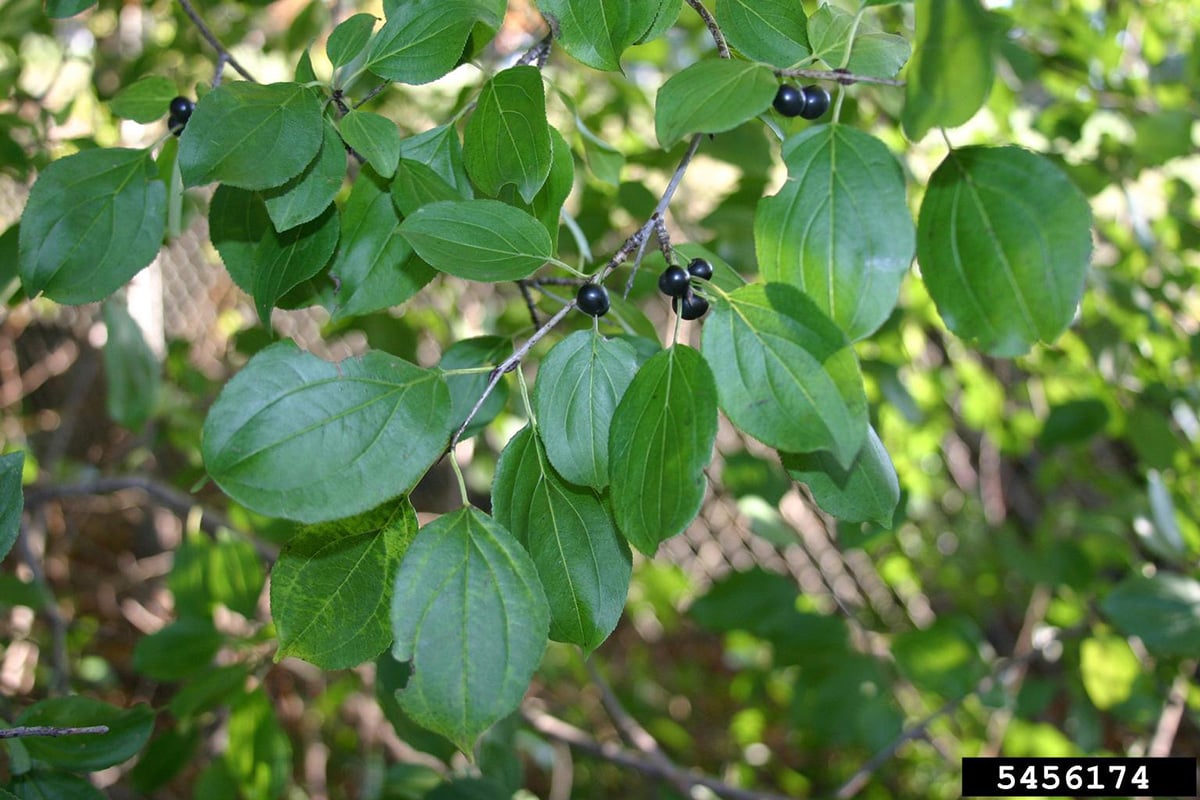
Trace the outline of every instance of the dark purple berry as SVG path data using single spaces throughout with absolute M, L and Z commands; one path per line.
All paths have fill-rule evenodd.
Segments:
M 701 258 L 693 258 L 688 265 L 687 270 L 690 275 L 701 280 L 711 280 L 714 271 L 711 263 L 705 259 Z
M 690 278 L 688 272 L 678 266 L 670 266 L 659 276 L 658 285 L 661 292 L 668 296 L 677 298 L 685 296 L 690 290 Z
M 815 120 L 824 115 L 829 108 L 831 99 L 828 91 L 817 85 L 807 85 L 801 90 L 804 100 L 803 107 L 799 114 L 803 118 L 807 120 Z
M 594 283 L 586 283 L 578 290 L 576 301 L 577 307 L 586 314 L 595 317 L 600 317 L 607 313 L 610 307 L 610 301 L 607 291 L 604 287 Z
M 696 320 L 705 314 L 709 308 L 709 302 L 704 298 L 695 294 L 689 294 L 682 298 L 675 298 L 672 305 L 683 320 Z
M 172 117 L 176 118 L 184 123 L 189 119 L 191 114 L 194 109 L 194 102 L 186 97 L 178 96 L 173 99 L 170 103 L 169 112 Z
M 795 117 L 802 113 L 806 105 L 805 97 L 799 88 L 789 84 L 783 84 L 779 88 L 772 104 L 777 112 L 786 117 Z

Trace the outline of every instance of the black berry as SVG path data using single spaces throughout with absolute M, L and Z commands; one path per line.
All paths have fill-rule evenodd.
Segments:
M 173 99 L 170 103 L 169 111 L 171 115 L 186 123 L 191 114 L 194 109 L 194 102 L 185 97 L 179 96 Z
M 673 300 L 673 305 L 675 309 L 684 320 L 694 320 L 699 318 L 705 314 L 709 308 L 709 304 L 706 299 L 698 295 L 693 294 L 689 294 L 681 299 L 677 298 Z
M 779 88 L 773 102 L 774 108 L 782 115 L 788 117 L 794 117 L 799 115 L 803 112 L 806 105 L 805 97 L 801 90 L 791 84 L 783 84 Z
M 711 263 L 705 259 L 701 258 L 693 258 L 688 265 L 687 270 L 690 275 L 701 280 L 711 280 L 714 271 Z
M 168 129 L 176 136 L 180 136 L 185 128 L 187 122 L 187 118 L 181 118 L 171 114 L 168 118 Z
M 814 120 L 824 115 L 829 108 L 831 99 L 828 91 L 817 85 L 808 85 L 801 90 L 804 100 L 803 108 L 798 115 L 807 120 Z
M 688 272 L 678 266 L 670 266 L 659 276 L 658 285 L 661 292 L 671 297 L 677 298 L 685 296 L 690 290 L 690 278 Z
M 600 317 L 607 313 L 610 307 L 610 301 L 607 291 L 604 287 L 594 283 L 586 283 L 578 290 L 576 301 L 578 309 L 591 316 Z

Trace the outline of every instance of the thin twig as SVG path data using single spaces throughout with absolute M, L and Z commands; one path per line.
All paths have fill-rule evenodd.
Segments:
M 526 280 L 518 280 L 517 283 L 525 303 L 531 319 L 532 324 L 535 328 L 540 325 L 540 321 L 534 298 L 530 290 L 531 282 Z
M 604 678 L 592 660 L 588 659 L 584 662 L 590 677 L 601 693 L 601 701 L 622 737 L 627 743 L 646 755 L 652 760 L 662 763 L 670 763 L 653 736 L 625 709 L 611 687 Z
M 779 69 L 775 71 L 779 77 L 797 77 L 816 80 L 827 80 L 836 82 L 843 85 L 851 85 L 857 83 L 872 84 L 897 87 L 905 87 L 905 82 L 901 80 L 864 75 L 852 73 L 844 69 L 825 70 L 806 68 L 798 68 L 794 69 Z
M 4 729 L 0 729 L 0 739 L 7 739 L 25 737 L 57 737 L 79 735 L 87 735 L 106 734 L 110 731 L 107 725 L 96 725 L 98 726 L 72 727 L 24 726 Z
M 550 50 L 553 37 L 553 33 L 548 33 L 517 60 L 516 65 L 524 65 L 535 64 L 539 69 L 543 68 Z
M 698 0 L 685 0 L 691 6 L 702 19 L 708 28 L 717 48 L 720 57 L 726 59 L 730 58 L 731 54 L 724 35 L 715 19 L 705 6 Z
M 178 0 L 181 7 L 195 25 L 205 40 L 217 51 L 218 55 L 248 81 L 257 82 L 255 78 L 243 67 L 207 26 L 191 4 L 190 0 Z
M 641 754 L 613 743 L 600 742 L 584 731 L 543 711 L 527 706 L 521 710 L 525 720 L 537 731 L 548 738 L 565 743 L 576 749 L 612 763 L 673 784 L 689 787 L 704 787 L 726 800 L 791 800 L 783 795 L 734 787 L 713 777 L 689 771 L 668 760 L 661 762 L 653 760 Z
M 364 97 L 354 104 L 353 108 L 356 109 L 360 107 L 371 100 L 387 88 L 390 82 L 384 81 L 379 84 L 369 91 Z

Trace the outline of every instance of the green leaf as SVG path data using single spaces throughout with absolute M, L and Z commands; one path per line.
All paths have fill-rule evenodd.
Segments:
M 456 746 L 444 737 L 420 726 L 401 708 L 397 698 L 412 675 L 412 662 L 398 662 L 388 650 L 376 660 L 376 676 L 375 695 L 381 709 L 399 738 L 421 752 L 428 753 L 443 761 L 449 760 L 457 751 Z
M 470 280 L 492 282 L 525 279 L 552 258 L 553 252 L 549 234 L 537 220 L 525 212 L 498 201 L 478 199 L 458 202 L 444 201 L 427 205 L 403 221 L 399 231 L 422 258 L 439 271 Z
M 678 344 L 651 357 L 639 370 L 614 411 L 609 433 L 609 463 L 612 508 L 619 528 L 632 545 L 652 557 L 661 542 L 683 531 L 700 510 L 707 484 L 702 470 L 709 464 L 717 427 L 716 388 L 711 371 L 699 353 L 686 345 Z
M 54 19 L 64 19 L 78 14 L 96 5 L 96 0 L 45 0 L 45 10 L 48 17 Z
M 915 248 L 915 230 L 905 197 L 905 181 L 899 166 L 882 141 L 844 125 L 821 125 L 786 140 L 783 152 L 790 176 L 778 193 L 759 202 L 755 218 L 755 243 L 761 275 L 766 281 L 790 283 L 801 290 L 854 341 L 870 336 L 889 317 L 897 301 L 901 283 L 911 263 Z
M 496 521 L 513 533 L 530 554 L 551 608 L 550 639 L 579 645 L 587 654 L 600 645 L 616 626 L 624 606 L 631 573 L 631 555 L 607 508 L 595 491 L 571 485 L 554 470 L 535 431 L 528 426 L 510 440 L 497 463 L 492 493 Z
M 408 550 L 397 574 L 392 617 L 395 640 L 393 654 L 398 661 L 412 661 L 412 674 L 406 687 L 397 695 L 401 706 L 417 723 L 450 739 L 464 752 L 470 752 L 477 737 L 492 724 L 517 709 L 546 646 L 550 612 L 533 562 L 509 532 L 477 509 L 465 508 L 442 516 L 422 529 Z
M 364 157 L 381 176 L 389 179 L 395 174 L 400 155 L 400 138 L 396 124 L 386 117 L 370 112 L 352 110 L 340 120 L 340 131 L 347 144 Z
M 335 69 L 343 67 L 354 59 L 365 49 L 375 25 L 376 17 L 370 14 L 360 13 L 351 16 L 339 23 L 330 34 L 326 43 L 326 52 L 331 63 Z
M 444 76 L 456 66 L 478 16 L 478 10 L 471 0 L 409 0 L 386 8 L 387 22 L 376 34 L 369 48 L 365 67 L 386 80 L 412 84 L 424 84 Z
M 555 129 L 551 127 L 552 155 L 552 166 L 546 181 L 532 201 L 530 208 L 531 213 L 539 219 L 550 235 L 553 249 L 557 247 L 560 220 L 562 209 L 574 185 L 575 172 L 573 155 L 570 146 L 562 135 Z
M 512 343 L 508 338 L 497 336 L 485 336 L 459 340 L 446 349 L 439 364 L 439 369 L 448 370 L 496 366 L 512 354 Z M 444 376 L 450 390 L 453 406 L 451 417 L 455 431 L 461 426 L 482 395 L 489 381 L 489 373 L 482 373 Z M 509 395 L 509 386 L 502 379 L 490 394 L 460 438 L 468 438 L 480 432 L 505 408 Z
M 889 455 L 874 430 L 869 428 L 867 441 L 848 468 L 842 468 L 830 454 L 823 452 L 803 454 L 781 454 L 783 465 L 793 479 L 808 486 L 820 508 L 840 521 L 857 522 L 873 521 L 885 528 L 891 528 L 900 497 L 900 489 L 897 476 Z
M 902 118 L 904 131 L 911 140 L 920 140 L 932 127 L 954 127 L 968 121 L 984 103 L 990 91 L 993 79 L 993 24 L 978 0 L 917 0 L 915 6 L 916 28 L 916 47 L 906 73 L 905 103 Z
M 432 168 L 420 162 L 406 159 L 400 159 L 392 186 L 392 197 L 401 215 L 411 215 L 426 205 L 442 201 L 453 201 L 469 199 L 448 183 Z
M 279 187 L 267 189 L 261 193 L 275 230 L 285 231 L 316 218 L 326 211 L 340 190 L 346 174 L 346 152 L 336 130 L 331 122 L 325 119 L 323 140 L 319 150 L 311 163 L 300 173 Z
M 168 114 L 170 101 L 179 94 L 174 82 L 164 76 L 152 75 L 144 77 L 121 89 L 112 99 L 109 104 L 112 111 L 116 116 L 145 124 L 161 119 Z
M 154 711 L 144 703 L 122 709 L 88 697 L 74 695 L 43 700 L 27 708 L 13 723 L 18 726 L 81 727 L 107 725 L 110 731 L 104 734 L 57 737 L 29 737 L 22 740 L 31 757 L 48 765 L 74 771 L 97 771 L 125 762 L 139 752 L 148 740 L 154 724 Z
M 104 357 L 107 412 L 113 420 L 133 431 L 140 430 L 155 409 L 161 384 L 161 370 L 158 358 L 147 343 L 140 327 L 130 315 L 124 304 L 111 299 L 103 304 L 103 316 L 107 334 L 103 351 Z
M 1037 440 L 1038 446 L 1048 449 L 1058 445 L 1082 442 L 1103 431 L 1111 418 L 1107 405 L 1101 400 L 1093 397 L 1066 402 L 1052 407 Z
M 1099 635 L 1086 638 L 1080 643 L 1079 660 L 1080 677 L 1088 697 L 1098 710 L 1106 711 L 1128 700 L 1132 695 L 1135 683 L 1144 675 L 1143 666 L 1128 644 L 1125 638 L 1113 635 Z
M 259 513 L 312 523 L 341 518 L 368 510 L 389 499 L 407 493 L 441 455 L 449 439 L 448 416 L 450 397 L 440 375 L 378 351 L 333 364 L 301 351 L 291 342 L 280 342 L 259 352 L 223 389 L 205 420 L 202 447 L 205 464 L 216 483 L 234 499 Z
M 989 670 L 979 651 L 982 636 L 968 617 L 953 615 L 942 615 L 928 628 L 903 632 L 893 638 L 890 649 L 901 672 L 919 688 L 939 693 L 944 697 L 956 698 L 970 693 Z
M 892 77 L 899 71 L 911 54 L 911 48 L 906 38 L 877 30 L 856 15 L 840 8 L 827 4 L 820 7 L 809 20 L 808 29 L 813 55 L 834 68 L 844 67 L 851 72 L 879 77 Z M 850 48 L 850 59 L 846 60 L 847 48 Z
M 24 465 L 24 452 L 18 451 L 0 456 L 0 560 L 7 556 L 20 532 L 20 525 L 24 504 L 22 485 L 22 477 Z
M 89 781 L 79 776 L 61 772 L 51 772 L 38 769 L 15 777 L 10 787 L 14 793 L 8 796 L 23 800 L 106 800 L 106 796 L 92 785 Z
M 336 248 L 339 236 L 339 220 L 336 208 L 329 206 L 322 215 L 311 221 L 280 233 L 270 228 L 254 251 L 254 272 L 251 286 L 257 312 L 264 325 L 269 324 L 271 310 L 288 291 L 317 274 L 328 263 Z
M 151 740 L 129 775 L 131 786 L 144 796 L 151 796 L 169 782 L 194 760 L 201 742 L 203 731 L 199 726 L 190 728 L 168 729 Z
M 401 159 L 423 163 L 431 169 L 448 184 L 456 189 L 463 199 L 472 199 L 473 191 L 464 166 L 462 149 L 456 129 L 453 125 L 444 125 L 401 140 Z
M 634 3 L 623 0 L 537 0 L 538 9 L 546 19 L 559 45 L 575 59 L 595 69 L 613 71 L 620 69 L 619 57 L 629 45 L 660 32 L 664 18 L 672 19 L 669 2 L 644 0 Z M 673 13 L 678 15 L 678 2 Z
M 624 341 L 604 338 L 593 330 L 574 332 L 553 347 L 540 364 L 532 398 L 541 437 L 551 464 L 568 482 L 601 490 L 609 485 L 609 431 L 615 409 L 638 370 L 636 353 L 631 345 Z
M 230 276 L 239 288 L 252 294 L 257 267 L 256 252 L 267 232 L 273 230 L 266 207 L 259 193 L 239 189 L 223 184 L 215 190 L 209 205 L 209 235 Z
M 859 31 L 855 38 L 850 59 L 846 68 L 853 73 L 886 78 L 895 77 L 908 61 L 912 53 L 912 49 L 908 40 L 902 36 L 871 29 L 861 25 Z
M 682 7 L 680 0 L 648 0 L 650 1 L 629 4 L 631 19 L 630 31 L 635 31 L 640 27 L 644 27 L 644 31 L 634 40 L 635 45 L 652 41 L 662 36 L 674 25 L 678 18 Z
M 720 0 L 716 7 L 716 18 L 730 45 L 749 59 L 782 68 L 791 67 L 809 55 L 807 20 L 802 5 L 791 0 Z
M 930 178 L 918 221 L 918 258 L 924 280 L 948 329 L 994 356 L 1014 356 L 1026 352 L 1036 341 L 1051 342 L 1070 324 L 1082 294 L 1092 248 L 1091 215 L 1086 199 L 1059 169 L 1043 157 L 1016 147 L 971 147 L 953 150 Z
M 552 163 L 552 145 L 546 115 L 544 88 L 540 71 L 534 66 L 515 66 L 500 72 L 484 85 L 476 107 L 469 120 L 464 133 L 463 156 L 466 170 L 474 183 L 483 193 L 495 197 L 505 185 L 514 185 L 526 203 L 530 203 L 549 175 Z
M 391 644 L 390 609 L 396 570 L 418 528 L 416 513 L 406 498 L 357 516 L 303 528 L 286 543 L 272 571 L 271 610 L 280 644 L 274 660 L 293 655 L 326 670 L 351 668 L 378 656 Z
M 216 630 L 209 618 L 183 617 L 155 633 L 139 638 L 134 648 L 133 659 L 134 669 L 145 676 L 162 681 L 174 681 L 208 671 L 224 640 L 223 635 Z
M 254 190 L 279 186 L 303 171 L 318 153 L 324 136 L 321 104 L 315 91 L 297 83 L 258 84 L 246 81 L 225 83 L 204 95 L 197 104 L 180 140 L 179 164 L 185 186 L 198 186 L 216 181 L 240 188 Z
M 279 798 L 292 775 L 292 753 L 290 740 L 280 724 L 269 699 L 262 688 L 247 694 L 231 707 L 228 724 L 228 741 L 223 757 L 229 773 L 241 790 L 241 796 L 248 798 Z M 205 797 L 231 796 L 209 794 Z
M 692 65 L 672 76 L 659 90 L 656 101 L 655 124 L 658 140 L 664 149 L 671 147 L 690 133 L 718 133 L 730 130 L 762 113 L 771 105 L 778 88 L 778 81 L 770 67 L 756 63 L 723 59 L 709 59 Z
M 204 552 L 206 563 L 206 581 L 209 599 L 249 619 L 253 619 L 256 613 L 258 602 L 265 580 L 265 576 L 261 559 L 251 542 L 222 530 L 215 541 L 207 540 Z
M 400 232 L 401 221 L 385 182 L 369 168 L 363 168 L 355 179 L 350 195 L 342 210 L 341 235 L 330 271 L 340 282 L 333 317 L 335 321 L 402 304 L 422 289 L 436 275 L 429 266 L 414 257 L 412 249 Z
M 250 673 L 250 666 L 243 664 L 210 668 L 180 686 L 179 690 L 170 699 L 168 709 L 173 716 L 182 721 L 204 712 L 229 703 L 229 699 L 236 693 L 240 692 Z
M 1100 608 L 1124 634 L 1139 637 L 1149 650 L 1159 656 L 1192 657 L 1200 648 L 1200 582 L 1190 577 L 1161 571 L 1152 577 L 1137 575 L 1125 579 L 1105 597 Z
M 166 220 L 166 190 L 148 150 L 105 148 L 83 151 L 52 162 L 41 173 L 31 191 L 19 227 L 19 273 L 27 295 L 32 297 L 41 292 L 56 302 L 73 305 L 104 299 L 152 261 L 161 246 Z
M 766 444 L 783 451 L 797 453 L 828 449 L 840 465 L 849 465 L 867 439 L 867 409 L 863 385 L 856 358 L 843 333 L 802 292 L 787 284 L 751 284 L 715 300 L 703 333 L 704 356 L 714 371 L 721 408 L 735 425 Z

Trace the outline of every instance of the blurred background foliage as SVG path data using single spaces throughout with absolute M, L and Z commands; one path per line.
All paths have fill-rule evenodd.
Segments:
M 653 561 L 638 560 L 626 618 L 592 660 L 626 708 L 679 764 L 694 766 L 734 785 L 804 796 L 956 798 L 962 755 L 1193 754 L 1200 752 L 1200 469 L 1200 288 L 1200 157 L 1196 153 L 1200 59 L 1195 2 L 1012 1 L 987 4 L 1004 38 L 987 107 L 948 138 L 956 145 L 1013 142 L 1051 155 L 1088 195 L 1095 215 L 1095 258 L 1077 321 L 1059 341 L 1011 361 L 984 357 L 947 334 L 919 280 L 907 280 L 899 307 L 881 331 L 858 346 L 876 428 L 894 461 L 905 497 L 892 530 L 823 517 L 763 449 L 723 429 L 710 499 L 700 519 Z M 327 674 L 290 659 L 276 665 L 262 592 L 265 562 L 294 529 L 234 507 L 207 485 L 198 453 L 200 422 L 222 381 L 272 338 L 225 276 L 204 234 L 206 195 L 187 196 L 181 234 L 128 292 L 149 292 L 161 339 L 121 335 L 132 321 L 120 306 L 65 308 L 22 298 L 15 286 L 15 227 L 0 236 L 0 431 L 5 451 L 26 451 L 27 533 L 0 575 L 0 708 L 10 721 L 34 701 L 69 688 L 125 708 L 144 701 L 158 711 L 154 738 L 140 760 L 92 776 L 110 797 L 391 798 L 507 796 L 520 786 L 538 796 L 581 797 L 675 797 L 672 788 L 604 760 L 577 754 L 513 721 L 491 732 L 480 765 L 487 781 L 473 787 L 441 785 L 448 768 L 462 768 L 445 742 L 412 727 L 389 696 L 404 672 L 386 657 L 375 667 Z M 135 79 L 160 74 L 192 97 L 212 81 L 214 55 L 177 3 L 104 1 L 80 16 L 50 21 L 38 0 L 2 0 L 0 13 L 0 228 L 14 223 L 36 171 L 59 155 L 94 146 L 147 146 L 165 134 L 165 119 L 145 125 L 117 119 L 106 104 Z M 651 101 L 660 82 L 713 48 L 707 31 L 687 7 L 668 36 L 628 51 L 624 74 L 593 72 L 556 51 L 547 70 L 551 119 L 575 148 L 577 176 L 561 258 L 603 258 L 649 215 L 679 156 L 656 149 Z M 332 324 L 321 306 L 333 288 L 319 277 L 292 298 L 299 311 L 275 313 L 276 330 L 331 358 L 375 347 L 429 365 L 462 338 L 521 335 L 530 321 L 517 289 L 439 279 L 406 308 Z M 747 276 L 754 273 L 753 217 L 757 201 L 783 181 L 777 136 L 755 121 L 705 144 L 672 209 L 675 241 L 702 246 Z M 334 22 L 359 9 L 335 0 L 206 3 L 204 19 L 260 81 L 288 80 L 308 47 L 318 76 L 329 74 L 321 43 Z M 544 31 L 536 10 L 514 0 L 497 39 L 451 76 L 428 87 L 390 87 L 373 104 L 411 135 L 451 120 L 486 73 L 534 44 Z M 849 86 L 840 119 L 885 140 L 910 176 L 911 205 L 947 147 L 938 133 L 908 143 L 899 130 L 902 89 Z M 550 648 L 529 701 L 605 740 L 615 736 L 604 693 L 573 649 Z M 650 258 L 607 322 L 662 329 L 668 319 Z M 473 445 L 468 485 L 486 499 L 497 452 L 522 422 L 512 401 Z M 422 513 L 452 508 L 451 478 L 436 469 L 418 490 Z M 872 9 L 873 24 L 912 39 L 912 5 Z M 487 364 L 495 340 L 456 353 Z M 785 134 L 808 123 L 772 118 Z

